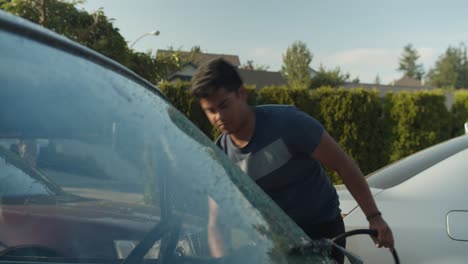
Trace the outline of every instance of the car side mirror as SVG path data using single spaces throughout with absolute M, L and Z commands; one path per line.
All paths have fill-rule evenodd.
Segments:
M 464 125 L 465 130 L 465 134 L 468 135 L 468 123 L 467 121 Z

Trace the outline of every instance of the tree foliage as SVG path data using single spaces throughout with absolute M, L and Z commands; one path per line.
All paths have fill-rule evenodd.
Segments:
M 450 113 L 445 105 L 445 97 L 442 91 L 421 91 L 416 93 L 406 92 L 390 93 L 385 96 L 385 104 L 384 111 L 386 123 L 391 134 L 385 137 L 392 142 L 390 145 L 390 161 L 396 161 L 415 152 L 448 139 L 451 135 L 451 121 Z
M 240 66 L 242 67 L 239 67 L 243 69 L 252 70 L 267 71 L 269 68 L 269 66 L 265 65 L 254 64 L 254 61 L 252 60 L 247 60 L 246 64 Z
M 176 49 L 172 46 L 165 50 L 158 50 L 155 58 L 158 63 L 159 61 L 159 66 L 163 65 L 165 67 L 158 67 L 158 74 L 159 80 L 163 81 L 167 80 L 170 74 L 181 70 L 183 66 L 189 63 L 197 64 L 197 59 L 199 59 L 199 55 L 203 53 L 200 46 L 193 46 L 189 52 L 183 52 L 180 48 Z
M 319 88 L 311 92 L 312 97 L 315 101 L 319 108 L 319 114 L 314 117 L 318 118 L 328 131 L 348 154 L 354 159 L 364 173 L 366 174 L 375 170 L 386 164 L 388 153 L 383 140 L 385 131 L 383 126 L 385 122 L 382 118 L 382 108 L 381 101 L 376 90 L 370 91 L 362 89 L 343 89 Z M 335 183 L 341 183 L 341 180 L 336 173 L 328 173 Z
M 397 160 L 431 145 L 441 142 L 450 137 L 453 131 L 457 135 L 463 133 L 463 122 L 468 121 L 468 97 L 466 91 L 457 91 L 455 95 L 455 102 L 450 113 L 445 105 L 445 97 L 442 91 L 401 92 L 388 94 L 384 99 L 379 97 L 377 90 L 353 89 L 334 89 L 325 87 L 313 90 L 307 89 L 292 89 L 286 86 L 270 86 L 259 90 L 248 86 L 248 99 L 250 105 L 264 104 L 292 104 L 309 114 L 321 122 L 327 130 L 353 158 L 359 165 L 365 174 L 369 173 L 393 161 Z M 178 109 L 185 114 L 209 137 L 214 139 L 219 135 L 219 131 L 212 129 L 198 104 L 189 93 L 190 82 L 183 83 L 165 83 L 161 88 Z M 336 184 L 340 183 L 338 176 L 330 171 L 330 176 Z
M 49 0 L 0 0 L 0 8 L 8 12 L 34 22 L 65 36 L 70 39 L 90 48 L 128 67 L 144 78 L 153 83 L 156 83 L 163 79 L 170 73 L 180 67 L 180 61 L 177 53 L 170 56 L 156 59 L 154 55 L 150 52 L 144 53 L 134 51 L 128 48 L 128 44 L 117 28 L 113 26 L 113 20 L 108 18 L 101 9 L 100 9 L 91 14 L 84 10 L 79 10 L 76 5 L 84 2 L 83 0 L 71 1 Z
M 310 86 L 311 74 L 311 70 L 309 66 L 312 60 L 313 56 L 309 50 L 304 42 L 300 41 L 295 41 L 287 50 L 285 54 L 283 54 L 283 64 L 281 70 L 282 75 L 284 76 L 288 83 L 290 87 L 295 88 L 306 88 Z
M 427 78 L 428 82 L 432 85 L 441 88 L 454 88 L 459 89 L 468 87 L 468 64 L 466 46 L 463 44 L 461 44 L 457 47 L 451 47 L 447 48 L 445 54 L 441 55 L 436 62 L 434 67 L 429 72 Z
M 333 70 L 327 70 L 321 65 L 318 72 L 317 73 L 311 80 L 310 87 L 314 89 L 325 86 L 334 87 L 338 87 L 343 84 L 350 81 L 350 74 L 348 73 L 343 73 L 340 68 L 337 68 Z M 352 81 L 359 83 L 359 80 L 355 80 L 357 81 Z
M 377 74 L 374 81 L 375 84 L 380 85 L 381 83 L 381 79 L 379 75 L 380 74 Z
M 169 74 L 180 69 L 181 65 L 176 53 L 171 56 L 164 56 L 156 58 L 151 51 L 145 53 L 130 51 L 131 58 L 127 66 L 133 71 L 137 73 L 142 77 L 147 80 L 155 84 L 166 79 Z
M 265 87 L 261 89 L 257 92 L 257 104 L 283 104 L 288 105 L 293 104 L 293 100 L 290 96 L 288 88 L 284 86 L 280 87 L 270 86 L 269 87 Z
M 127 64 L 129 59 L 129 53 L 126 41 L 120 34 L 118 29 L 113 26 L 111 19 L 107 18 L 101 9 L 91 14 L 83 10 L 78 10 L 75 6 L 78 2 L 69 2 L 54 0 L 41 1 L 37 0 L 0 0 L 1 8 L 6 11 L 34 22 L 65 36 L 70 39 L 86 46 L 102 54 L 123 64 Z
M 401 56 L 399 60 L 399 66 L 398 70 L 403 72 L 405 77 L 406 76 L 415 79 L 421 80 L 424 74 L 423 65 L 417 62 L 420 57 L 416 49 L 414 48 L 413 48 L 412 44 L 407 44 L 404 48 Z

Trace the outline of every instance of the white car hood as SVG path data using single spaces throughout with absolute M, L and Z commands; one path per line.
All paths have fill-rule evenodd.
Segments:
M 336 185 L 335 187 L 337 191 L 339 198 L 341 213 L 342 215 L 346 215 L 348 214 L 355 209 L 358 205 L 357 203 L 351 194 L 348 190 L 344 185 Z M 383 191 L 383 189 L 371 188 L 370 189 L 371 193 L 373 197 L 374 197 Z

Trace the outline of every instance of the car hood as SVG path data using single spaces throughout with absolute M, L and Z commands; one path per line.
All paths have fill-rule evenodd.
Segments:
M 346 185 L 336 185 L 335 188 L 336 186 L 337 193 L 339 197 L 341 213 L 342 215 L 346 215 L 348 214 L 355 209 L 358 205 L 354 198 L 345 186 Z M 383 189 L 371 188 L 370 189 L 371 193 L 373 197 L 374 197 L 379 194 L 383 191 Z

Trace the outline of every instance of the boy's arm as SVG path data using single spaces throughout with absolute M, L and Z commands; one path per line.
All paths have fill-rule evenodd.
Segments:
M 208 244 L 212 257 L 219 258 L 225 255 L 224 245 L 218 221 L 219 215 L 219 208 L 216 202 L 210 197 L 208 197 L 208 225 L 207 229 L 208 235 Z
M 374 229 L 378 231 L 378 239 L 375 241 L 378 247 L 384 247 L 393 248 L 394 244 L 393 235 L 391 230 L 380 214 L 363 174 L 359 168 L 351 158 L 346 154 L 335 140 L 325 131 L 324 131 L 318 146 L 311 155 L 315 159 L 319 161 L 327 167 L 336 171 L 339 175 L 348 189 L 359 205 L 366 216 L 368 216 L 370 229 Z

